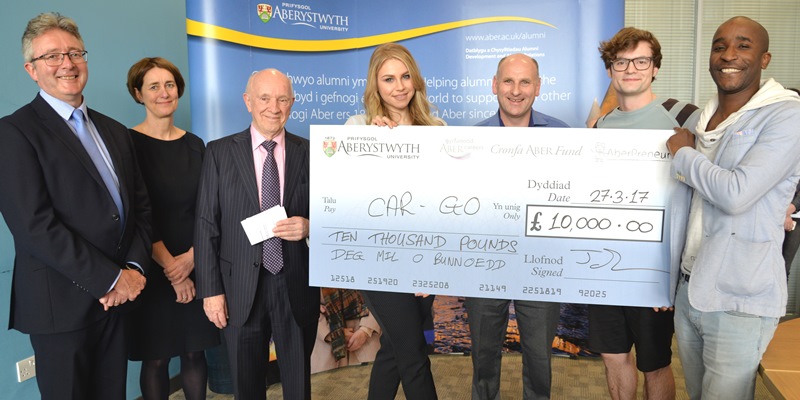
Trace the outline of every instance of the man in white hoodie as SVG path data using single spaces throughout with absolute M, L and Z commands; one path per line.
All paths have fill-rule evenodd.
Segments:
M 768 32 L 760 24 L 746 17 L 734 17 L 720 25 L 713 37 L 708 69 L 719 93 L 705 107 L 696 126 L 697 136 L 679 128 L 666 144 L 673 156 L 671 173 L 680 183 L 672 203 L 672 288 L 675 295 L 675 330 L 688 393 L 692 399 L 753 399 L 757 368 L 787 304 L 786 274 L 781 252 L 785 211 L 800 177 L 800 136 L 796 133 L 800 122 L 800 97 L 771 79 L 762 81 L 761 72 L 770 62 Z

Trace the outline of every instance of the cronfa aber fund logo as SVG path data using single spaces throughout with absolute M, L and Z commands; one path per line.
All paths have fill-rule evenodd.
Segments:
M 297 3 L 282 2 L 274 5 L 264 3 L 256 4 L 257 14 L 262 22 L 267 23 L 276 18 L 285 24 L 292 25 L 301 25 L 310 27 L 315 29 L 344 32 L 349 31 L 349 17 L 346 15 L 341 15 L 314 11 L 310 5 Z

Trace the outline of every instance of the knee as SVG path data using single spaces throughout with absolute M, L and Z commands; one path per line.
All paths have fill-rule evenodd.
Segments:
M 622 367 L 626 367 L 630 366 L 634 364 L 633 355 L 629 352 L 627 353 L 601 353 L 601 357 L 605 365 L 610 368 L 615 367 L 617 368 Z
M 204 351 L 199 351 L 195 352 L 190 352 L 184 353 L 180 355 L 181 363 L 191 364 L 204 363 L 206 362 L 205 355 Z
M 651 371 L 645 372 L 643 373 L 646 379 L 657 379 L 661 377 L 672 377 L 672 369 L 670 364 L 661 368 Z
M 157 370 L 164 369 L 168 368 L 170 360 L 169 358 L 166 359 L 144 360 L 142 364 L 144 369 L 145 368 Z

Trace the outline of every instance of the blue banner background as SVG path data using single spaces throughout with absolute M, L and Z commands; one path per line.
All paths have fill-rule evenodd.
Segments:
M 541 92 L 534 105 L 535 109 L 557 117 L 576 127 L 583 126 L 593 100 L 604 95 L 609 81 L 597 51 L 598 42 L 609 39 L 623 24 L 624 0 L 538 0 L 525 3 L 505 0 L 495 2 L 452 0 L 434 2 L 418 0 L 396 2 L 380 0 L 347 2 L 307 1 L 271 3 L 268 23 L 259 18 L 258 2 L 241 0 L 188 1 L 186 5 L 193 130 L 208 141 L 245 129 L 251 120 L 241 99 L 247 79 L 253 71 L 272 67 L 287 73 L 293 79 L 296 101 L 286 129 L 307 138 L 310 124 L 342 124 L 349 115 L 363 111 L 361 100 L 368 61 L 375 45 L 394 40 L 409 48 L 428 82 L 428 95 L 441 117 L 450 125 L 472 125 L 495 112 L 498 104 L 491 90 L 491 80 L 500 57 L 517 52 L 531 54 L 540 64 Z M 438 31 L 434 26 L 454 22 L 455 28 Z M 483 17 L 489 22 L 470 22 Z M 332 46 L 340 50 L 323 50 Z

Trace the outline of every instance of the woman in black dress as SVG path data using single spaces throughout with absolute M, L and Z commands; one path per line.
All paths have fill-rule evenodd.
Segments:
M 153 220 L 153 245 L 152 264 L 145 289 L 140 297 L 140 306 L 132 312 L 130 322 L 130 360 L 142 360 L 140 383 L 143 399 L 164 400 L 169 396 L 169 362 L 172 357 L 180 356 L 182 386 L 187 399 L 206 399 L 207 367 L 204 350 L 219 344 L 219 331 L 206 319 L 201 302 L 195 300 L 193 248 L 192 244 L 196 197 L 204 149 L 203 141 L 199 137 L 174 126 L 174 115 L 185 86 L 179 70 L 169 61 L 159 57 L 142 59 L 129 69 L 127 84 L 129 92 L 137 102 L 145 106 L 146 120 L 129 130 L 137 152 L 138 162 L 151 200 Z

